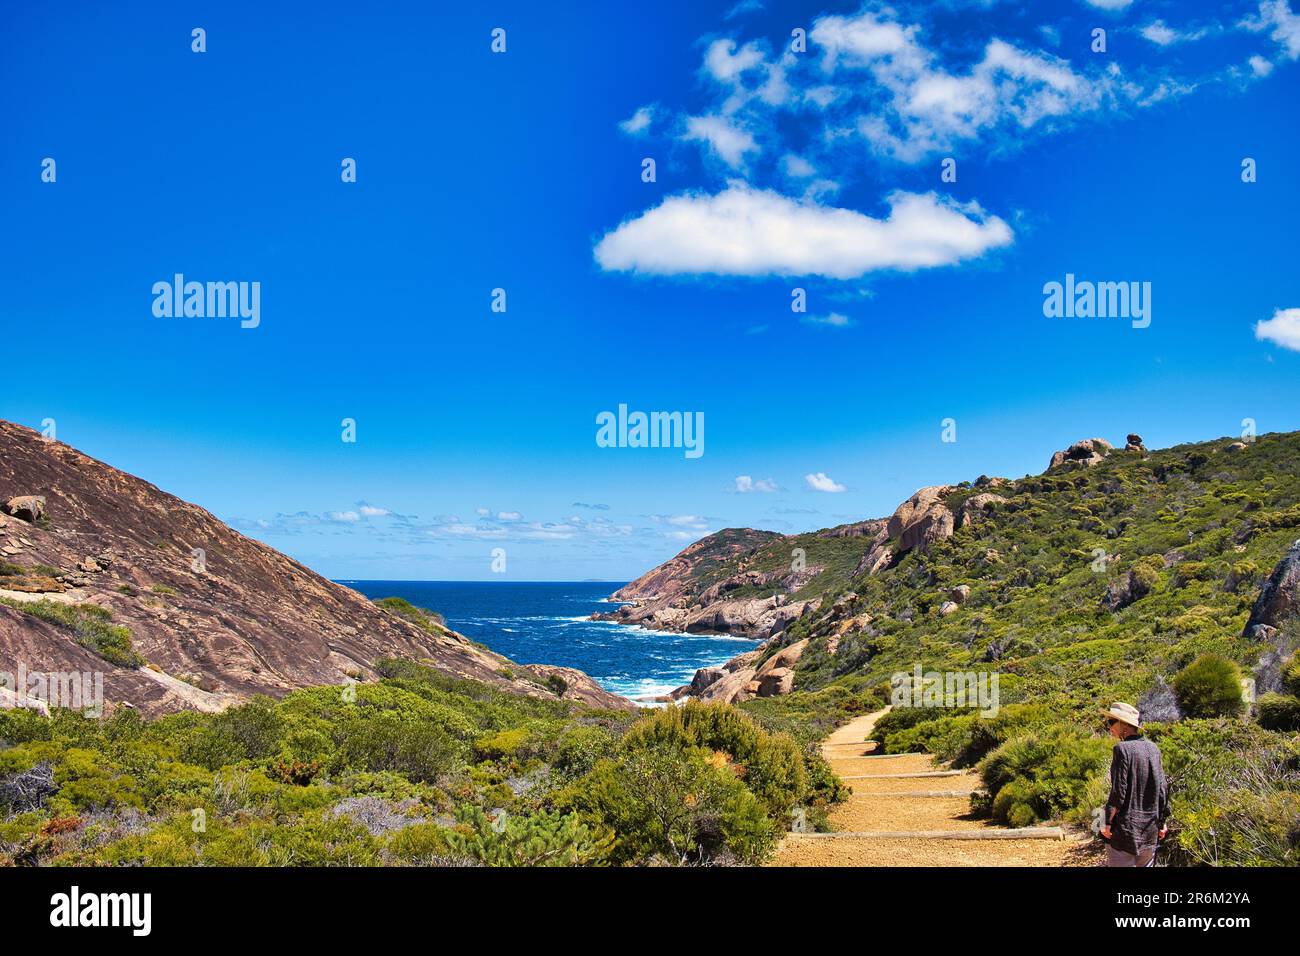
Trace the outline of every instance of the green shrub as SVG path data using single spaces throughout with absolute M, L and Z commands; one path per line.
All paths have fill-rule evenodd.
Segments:
M 1172 686 L 1183 714 L 1189 717 L 1208 717 L 1240 715 L 1244 708 L 1240 670 L 1234 662 L 1215 654 L 1204 654 L 1173 678 Z
M 445 619 L 439 614 L 430 610 L 419 607 L 400 597 L 386 597 L 373 602 L 378 606 L 399 616 L 415 624 L 424 630 L 436 634 L 446 629 Z
M 1103 776 L 1109 765 L 1111 741 L 1085 737 L 1075 729 L 1063 725 L 1039 729 L 1007 741 L 982 761 L 978 769 L 991 802 L 990 810 L 994 818 L 1013 827 L 1023 827 L 1081 810 L 1098 777 Z
M 132 650 L 131 631 L 124 626 L 111 624 L 111 611 L 94 604 L 64 604 L 43 599 L 31 602 L 24 602 L 0 598 L 0 602 L 28 614 L 73 632 L 81 645 L 93 651 L 111 663 L 124 667 L 136 668 L 145 661 Z
M 1160 746 L 1171 795 L 1171 839 L 1166 844 L 1171 865 L 1300 865 L 1300 740 L 1292 732 L 1276 733 L 1247 722 L 1219 718 L 1183 720 L 1179 723 L 1148 728 L 1148 736 Z
M 1300 653 L 1296 653 L 1283 668 L 1281 677 L 1284 690 L 1292 696 L 1300 697 Z
M 465 806 L 457 812 L 458 828 L 447 832 L 447 842 L 452 853 L 485 865 L 514 867 L 569 866 L 589 865 L 600 862 L 608 855 L 614 843 L 612 834 L 582 822 L 576 814 L 563 815 L 552 812 L 543 812 L 528 816 L 508 815 L 491 819 L 477 806 Z
M 730 862 L 749 864 L 761 862 L 775 846 L 778 827 L 724 759 L 699 747 L 680 750 L 641 746 L 628 749 L 618 760 L 601 760 L 590 774 L 566 788 L 556 799 L 561 809 L 571 809 L 592 825 L 615 835 L 610 858 L 615 862 L 656 861 L 673 865 Z
M 763 802 L 772 816 L 784 821 L 807 791 L 807 776 L 801 751 L 792 738 L 784 734 L 770 734 L 751 718 L 730 705 L 690 701 L 684 706 L 659 710 L 635 724 L 623 739 L 625 748 L 685 749 L 699 748 L 722 753 L 737 764 L 746 787 Z
M 1279 731 L 1300 731 L 1300 698 L 1274 693 L 1262 695 L 1257 702 L 1258 722 L 1263 728 Z

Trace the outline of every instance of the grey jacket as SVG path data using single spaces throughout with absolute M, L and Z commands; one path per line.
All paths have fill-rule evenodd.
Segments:
M 1168 816 L 1168 790 L 1158 746 L 1137 734 L 1114 745 L 1110 774 L 1111 788 L 1105 812 L 1112 828 L 1111 846 L 1133 854 L 1157 846 L 1159 830 Z M 1116 813 L 1111 820 L 1111 810 Z

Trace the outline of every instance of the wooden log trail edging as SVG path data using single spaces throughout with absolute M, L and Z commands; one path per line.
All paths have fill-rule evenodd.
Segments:
M 961 776 L 967 771 L 953 770 L 945 771 L 930 771 L 906 773 L 895 773 L 841 776 L 841 780 L 882 779 L 894 779 Z
M 838 760 L 861 759 L 896 759 L 904 757 L 931 756 L 927 754 L 923 754 L 909 753 L 907 754 L 878 754 L 848 755 L 844 756 L 832 755 L 828 759 Z
M 812 833 L 793 833 L 792 837 L 812 839 L 864 839 L 1002 840 L 1037 839 L 1066 840 L 1065 830 L 1060 827 L 1019 828 L 1018 829 L 955 830 L 951 831 L 871 831 Z
M 857 795 L 866 798 L 948 798 L 967 797 L 982 791 L 972 790 L 931 790 L 888 792 L 875 793 L 865 792 Z

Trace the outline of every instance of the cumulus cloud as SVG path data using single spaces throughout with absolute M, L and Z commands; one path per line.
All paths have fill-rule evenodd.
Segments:
M 735 182 L 716 195 L 686 193 L 675 196 L 607 233 L 595 246 L 595 258 L 602 269 L 660 275 L 709 274 L 741 276 L 778 275 L 817 275 L 840 279 L 856 278 L 870 272 L 889 269 L 905 271 L 953 264 L 1012 243 L 1012 230 L 1000 217 L 985 214 L 976 203 L 960 204 L 933 194 L 894 193 L 888 197 L 889 215 L 880 220 L 852 210 L 797 200 Z
M 823 472 L 809 474 L 805 476 L 806 486 L 813 491 L 829 493 L 841 493 L 847 491 L 847 487 L 835 481 Z
M 1132 4 L 1132 0 L 1084 0 L 1088 5 L 1098 9 L 1109 11 L 1119 11 L 1125 9 Z
M 653 108 L 649 106 L 642 106 L 636 110 L 632 116 L 618 124 L 619 128 L 625 133 L 634 136 L 643 134 L 648 128 L 653 120 L 654 112 Z
M 822 69 L 828 77 L 846 84 L 855 121 L 850 126 L 877 151 L 904 162 L 916 162 L 932 154 L 1000 130 L 1020 134 L 1045 121 L 1099 108 L 1110 82 L 1104 78 L 1090 79 L 1073 70 L 1067 61 L 1039 51 L 1026 51 L 998 38 L 987 42 L 981 59 L 961 73 L 946 69 L 940 56 L 920 42 L 920 26 L 902 24 L 883 14 L 867 11 L 853 16 L 825 16 L 816 21 L 809 37 L 823 50 Z M 853 94 L 869 92 L 865 100 Z
M 756 480 L 746 474 L 734 478 L 735 493 L 773 493 L 779 490 L 777 483 L 772 478 Z
M 1270 74 L 1274 68 L 1272 63 L 1263 57 L 1258 55 L 1253 55 L 1248 60 L 1248 64 L 1254 76 L 1261 78 Z
M 744 165 L 746 153 L 757 152 L 758 147 L 752 135 L 737 126 L 729 119 L 714 115 L 688 117 L 683 140 L 699 142 L 707 146 L 712 153 L 734 170 Z
M 1287 58 L 1292 59 L 1300 58 L 1300 16 L 1291 11 L 1288 0 L 1264 0 L 1259 5 L 1257 16 L 1249 17 L 1240 24 L 1243 28 L 1256 32 L 1269 31 L 1269 36 L 1281 46 Z
M 1289 350 L 1300 351 L 1300 308 L 1277 309 L 1270 319 L 1257 322 L 1254 328 L 1256 338 L 1261 341 L 1269 341 Z

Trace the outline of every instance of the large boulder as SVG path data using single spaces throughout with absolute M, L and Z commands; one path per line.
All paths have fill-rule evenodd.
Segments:
M 887 530 L 890 538 L 898 542 L 899 550 L 907 551 L 917 547 L 923 550 L 934 542 L 951 536 L 954 529 L 954 516 L 944 502 L 944 496 L 952 490 L 951 486 L 931 486 L 919 490 L 906 501 L 902 503 L 888 521 Z
M 1049 470 L 1060 466 L 1068 462 L 1091 466 L 1101 462 L 1114 447 L 1104 439 L 1098 438 L 1090 438 L 1082 440 L 1071 445 L 1066 449 L 1054 453 L 1049 464 Z
M 1261 625 L 1272 628 L 1279 628 L 1300 611 L 1300 540 L 1296 540 L 1285 554 L 1261 589 L 1244 630 L 1244 636 L 1254 637 L 1265 631 L 1256 629 Z
M 794 676 L 794 670 L 786 667 L 776 667 L 757 679 L 757 696 L 764 697 L 780 696 L 790 693 L 793 688 Z
M 709 687 L 725 677 L 728 672 L 722 668 L 714 667 L 705 667 L 697 670 L 689 686 L 691 696 L 697 696 Z
M 4 504 L 3 509 L 9 515 L 31 523 L 38 521 L 45 513 L 46 499 L 42 496 L 24 495 L 9 498 Z
M 1141 436 L 1135 433 L 1129 433 L 1126 438 L 1125 451 L 1132 452 L 1140 452 L 1145 454 L 1147 450 L 1144 445 Z
M 802 655 L 809 643 L 809 639 L 803 639 L 795 643 L 783 648 L 763 663 L 756 672 L 756 677 L 762 678 L 773 671 L 779 669 L 792 669 Z
M 872 574 L 890 565 L 896 556 L 916 548 L 923 552 L 933 543 L 952 536 L 956 522 L 954 514 L 947 506 L 943 498 L 954 489 L 947 485 L 922 488 L 901 504 L 882 528 L 859 564 L 855 574 L 865 572 Z

